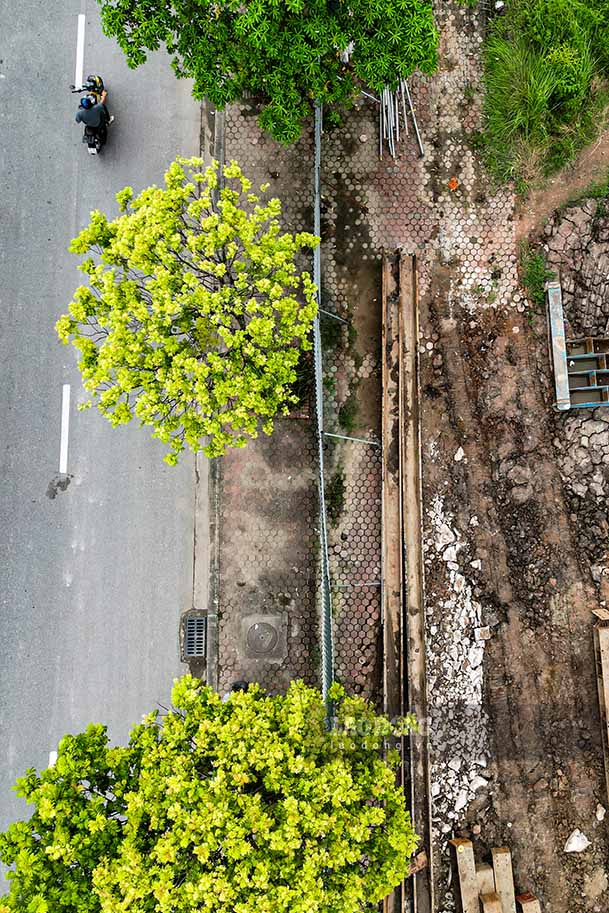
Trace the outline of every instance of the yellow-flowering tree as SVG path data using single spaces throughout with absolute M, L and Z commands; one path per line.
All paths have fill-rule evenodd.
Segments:
M 176 159 L 165 173 L 165 187 L 149 186 L 135 198 L 129 186 L 116 195 L 122 213 L 111 221 L 97 210 L 91 214 L 91 222 L 70 245 L 71 252 L 90 255 L 79 267 L 89 277 L 89 286 L 78 287 L 68 313 L 56 323 L 61 341 L 72 341 L 81 354 L 79 365 L 85 386 L 103 414 L 116 426 L 135 418 L 154 428 L 153 435 L 171 447 L 165 461 L 174 464 L 186 445 L 211 457 L 223 454 L 228 446 L 243 446 L 261 430 L 271 433 L 275 416 L 287 413 L 295 399 L 292 388 L 301 351 L 310 347 L 310 332 L 316 311 L 316 289 L 308 273 L 299 270 L 295 261 L 300 250 L 314 248 L 320 240 L 310 234 L 281 233 L 279 199 L 262 202 L 235 161 L 224 167 L 222 182 L 216 162 L 205 170 L 201 159 Z
M 383 757 L 383 741 L 395 728 L 360 698 L 349 698 L 335 685 L 337 728 L 327 731 L 325 706 L 319 692 L 296 681 L 282 697 L 269 697 L 257 686 L 232 694 L 226 702 L 199 680 L 186 676 L 174 684 L 172 709 L 161 722 L 154 713 L 133 729 L 128 747 L 108 747 L 104 726 L 90 726 L 86 733 L 61 739 L 56 764 L 39 775 L 32 769 L 18 783 L 18 791 L 35 807 L 32 817 L 0 834 L 0 858 L 13 868 L 10 893 L 0 901 L 0 913 L 204 913 L 353 913 L 379 901 L 406 876 L 417 842 L 391 757 Z

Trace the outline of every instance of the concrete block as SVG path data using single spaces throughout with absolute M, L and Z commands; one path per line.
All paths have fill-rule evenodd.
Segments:
M 559 410 L 569 410 L 571 401 L 570 395 L 566 351 L 566 344 L 564 328 L 564 319 L 561 286 L 559 282 L 547 282 L 546 287 L 548 306 L 548 313 L 554 369 L 555 389 L 556 396 L 555 407 Z
M 529 892 L 516 896 L 519 913 L 541 913 L 541 908 L 539 900 L 534 895 Z
M 461 896 L 462 913 L 479 913 L 480 909 L 478 884 L 472 842 L 464 838 L 456 838 L 449 841 L 455 848 Z
M 511 856 L 509 848 L 505 847 L 491 849 L 496 890 L 501 899 L 501 913 L 516 913 L 515 892 Z
M 493 869 L 491 865 L 486 863 L 481 863 L 475 865 L 479 894 L 489 894 L 495 892 L 495 881 Z
M 488 893 L 480 894 L 480 901 L 482 905 L 482 909 L 483 913 L 502 913 L 501 898 L 496 892 L 492 892 Z

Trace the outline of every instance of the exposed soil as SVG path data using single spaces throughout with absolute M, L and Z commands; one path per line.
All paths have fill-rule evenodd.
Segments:
M 571 492 L 563 486 L 554 440 L 561 440 L 561 430 L 550 408 L 550 381 L 543 319 L 539 318 L 531 327 L 517 311 L 484 310 L 475 320 L 447 303 L 451 268 L 435 263 L 430 294 L 422 304 L 421 324 L 426 338 L 438 337 L 434 349 L 422 364 L 424 489 L 428 503 L 444 489 L 443 508 L 462 539 L 458 561 L 473 598 L 482 608 L 481 624 L 491 629 L 485 648 L 484 722 L 490 737 L 490 760 L 482 776 L 487 780 L 468 809 L 468 826 L 459 831 L 475 840 L 480 858 L 492 846 L 509 845 L 518 863 L 518 886 L 536 893 L 545 909 L 561 913 L 602 909 L 591 904 L 583 882 L 609 859 L 608 829 L 596 820 L 597 803 L 606 801 L 591 635 L 591 610 L 599 605 L 599 595 L 577 542 L 578 526 L 572 523 Z M 474 761 L 481 723 L 466 702 L 451 704 L 455 724 L 469 734 Z M 443 563 L 427 561 L 426 586 L 436 602 L 450 599 Z M 563 854 L 564 841 L 577 826 L 593 841 L 584 858 Z
M 511 847 L 517 890 L 535 892 L 544 910 L 554 913 L 599 913 L 606 909 L 609 844 L 608 823 L 597 818 L 597 805 L 607 806 L 592 646 L 591 610 L 600 604 L 608 526 L 600 517 L 609 502 L 598 496 L 598 466 L 589 455 L 586 493 L 578 495 L 575 447 L 598 449 L 598 430 L 574 425 L 570 438 L 552 409 L 552 383 L 544 317 L 532 313 L 516 284 L 517 238 L 541 228 L 557 207 L 606 175 L 609 164 L 609 132 L 521 211 L 515 233 L 511 197 L 491 193 L 484 174 L 460 143 L 461 122 L 454 116 L 457 78 L 451 73 L 418 109 L 429 152 L 423 163 L 372 164 L 367 140 L 376 128 L 361 112 L 340 153 L 342 180 L 333 170 L 326 234 L 336 244 L 335 260 L 349 271 L 350 292 L 362 355 L 376 347 L 372 323 L 378 316 L 377 292 L 369 281 L 376 276 L 361 260 L 369 241 L 377 254 L 382 246 L 418 250 L 421 267 L 421 432 L 429 714 L 434 840 L 435 912 L 459 910 L 448 839 L 462 834 L 474 840 L 477 860 L 488 859 L 490 847 Z M 356 388 L 359 407 L 357 432 L 370 430 L 379 388 L 372 378 Z M 584 854 L 565 855 L 564 843 L 576 827 L 592 841 Z M 455 60 L 464 55 L 462 31 L 445 28 L 442 35 Z M 354 387 L 353 379 L 338 374 L 336 386 L 339 401 Z M 598 248 L 590 246 L 581 255 L 598 260 Z M 360 206 L 338 188 L 356 194 L 361 185 Z M 452 193 L 449 180 L 457 174 L 460 186 Z M 591 241 L 604 243 L 595 227 Z M 350 465 L 346 476 L 358 477 Z
M 535 189 L 519 205 L 517 215 L 516 230 L 518 239 L 527 237 L 532 234 L 538 234 L 555 211 L 583 193 L 592 185 L 605 180 L 609 171 L 609 128 L 602 132 L 593 145 L 584 149 L 574 162 L 546 181 L 543 186 Z

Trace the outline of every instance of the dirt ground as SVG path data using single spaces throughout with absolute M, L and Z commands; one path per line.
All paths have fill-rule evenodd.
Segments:
M 562 913 L 608 909 L 609 841 L 605 811 L 607 804 L 592 644 L 591 612 L 602 600 L 608 540 L 604 461 L 607 414 L 598 411 L 564 419 L 552 412 L 552 380 L 545 319 L 527 302 L 513 268 L 520 238 L 551 224 L 544 238 L 554 267 L 571 283 L 565 305 L 572 324 L 596 333 L 608 331 L 604 302 L 609 290 L 609 233 L 593 202 L 585 214 L 566 211 L 562 225 L 550 219 L 554 210 L 607 176 L 609 137 L 606 133 L 567 170 L 520 208 L 512 197 L 489 193 L 481 164 L 469 156 L 460 101 L 463 86 L 479 86 L 476 59 L 480 24 L 469 20 L 472 30 L 449 13 L 442 22 L 442 69 L 429 88 L 429 101 L 421 112 L 430 149 L 420 177 L 431 190 L 433 222 L 421 260 L 421 362 L 424 534 L 431 781 L 434 810 L 436 905 L 441 913 L 457 908 L 447 838 L 459 834 L 473 839 L 477 859 L 487 861 L 490 847 L 506 845 L 512 849 L 517 890 L 535 892 L 543 910 Z M 591 841 L 584 854 L 565 854 L 565 841 L 576 827 Z M 452 176 L 460 185 L 452 196 L 445 189 Z
M 586 892 L 585 879 L 606 868 L 609 850 L 606 827 L 596 820 L 597 805 L 606 801 L 591 636 L 591 609 L 598 605 L 598 594 L 577 545 L 568 495 L 563 486 L 553 439 L 562 434 L 550 407 L 549 372 L 540 369 L 540 351 L 546 355 L 543 319 L 536 319 L 531 327 L 522 315 L 489 311 L 475 321 L 446 309 L 446 269 L 433 270 L 432 295 L 424 304 L 422 325 L 439 336 L 434 351 L 442 356 L 442 369 L 434 369 L 429 358 L 423 368 L 423 443 L 435 443 L 435 457 L 424 461 L 425 489 L 428 503 L 444 488 L 443 511 L 461 534 L 459 564 L 481 610 L 476 623 L 491 630 L 485 645 L 483 702 L 488 738 L 488 756 L 474 800 L 466 808 L 465 821 L 456 831 L 473 837 L 482 856 L 492 846 L 508 844 L 514 853 L 520 886 L 537 894 L 548 911 L 602 910 Z M 571 831 L 578 826 L 594 842 L 585 859 L 565 856 L 562 849 Z M 427 590 L 434 600 L 449 599 L 442 561 L 427 565 Z M 451 702 L 455 724 L 460 723 L 474 748 L 479 739 L 478 719 L 470 730 L 467 702 L 457 697 Z M 429 636 L 432 651 L 438 634 Z M 441 633 L 443 623 L 432 614 Z M 454 462 L 460 447 L 464 457 Z
M 491 846 L 508 845 L 513 853 L 517 889 L 535 892 L 544 910 L 562 913 L 608 909 L 609 839 L 604 811 L 607 804 L 592 644 L 591 611 L 600 604 L 608 542 L 603 462 L 607 413 L 560 418 L 551 410 L 552 383 L 545 314 L 536 314 L 516 282 L 502 287 L 506 249 L 550 223 L 543 240 L 551 246 L 552 265 L 572 281 L 566 307 L 574 324 L 604 333 L 604 286 L 600 279 L 609 249 L 591 203 L 585 215 L 566 212 L 563 227 L 551 218 L 554 210 L 607 176 L 609 134 L 605 133 L 577 163 L 506 216 L 514 231 L 510 240 L 483 236 L 473 284 L 467 286 L 469 249 L 458 246 L 459 229 L 444 228 L 447 210 L 439 211 L 439 244 L 426 255 L 421 306 L 422 435 L 425 524 L 428 671 L 432 706 L 430 721 L 438 910 L 455 909 L 444 839 L 455 834 L 473 839 L 477 858 L 486 860 Z M 462 199 L 478 224 L 483 221 L 480 190 L 483 171 L 475 162 L 471 190 L 464 186 Z M 447 179 L 450 168 L 440 116 L 435 161 L 429 169 Z M 564 853 L 565 841 L 576 827 L 592 842 L 582 855 Z M 591 432 L 599 436 L 592 445 L 601 455 L 593 464 L 588 450 Z M 565 270 L 565 253 L 571 253 L 571 270 Z M 488 278 L 495 279 L 495 292 L 489 294 Z
M 545 223 L 555 211 L 583 193 L 592 185 L 606 180 L 609 173 L 609 129 L 605 129 L 599 136 L 593 145 L 583 150 L 574 162 L 533 190 L 528 197 L 520 202 L 517 208 L 517 238 L 523 238 L 540 233 Z

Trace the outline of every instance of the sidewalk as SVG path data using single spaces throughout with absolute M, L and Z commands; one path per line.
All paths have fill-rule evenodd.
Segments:
M 290 680 L 300 678 L 311 684 L 318 684 L 319 649 L 316 600 L 317 510 L 318 500 L 315 470 L 313 427 L 307 418 L 293 417 L 277 420 L 274 433 L 251 442 L 244 449 L 231 451 L 218 464 L 217 492 L 219 505 L 218 556 L 218 687 L 226 692 L 236 680 L 257 681 L 274 694 L 287 690 Z M 257 189 L 262 183 L 271 183 L 269 194 L 277 194 L 284 202 L 283 223 L 292 231 L 312 229 L 312 188 L 307 169 L 301 166 L 312 157 L 311 135 L 307 135 L 294 147 L 286 150 L 271 143 L 255 126 L 256 115 L 245 105 L 226 110 L 223 141 L 225 162 L 235 158 Z
M 237 680 L 257 680 L 272 691 L 282 691 L 294 677 L 319 685 L 318 595 L 317 591 L 318 531 L 318 501 L 313 418 L 281 419 L 271 437 L 264 436 L 220 460 L 218 484 L 219 516 L 218 607 L 219 611 L 218 682 L 221 691 Z M 329 547 L 332 573 L 337 678 L 353 692 L 380 697 L 380 455 L 377 447 L 327 439 L 327 496 L 330 501 Z M 326 428 L 337 433 L 379 440 L 379 383 L 380 327 L 377 300 L 378 261 L 354 243 L 347 253 L 335 245 L 337 205 L 333 200 L 323 231 L 324 308 L 353 317 L 355 332 L 326 319 L 322 328 L 325 345 Z M 255 113 L 245 105 L 227 110 L 224 143 L 225 160 L 237 159 L 254 184 L 271 183 L 269 193 L 283 200 L 283 224 L 291 231 L 311 230 L 313 218 L 312 134 L 305 130 L 299 143 L 286 149 L 258 130 Z M 358 296 L 367 289 L 370 307 L 356 308 Z M 337 208 L 352 209 L 347 195 Z M 336 198 L 334 191 L 324 187 L 324 196 Z
M 219 691 L 227 691 L 235 680 L 257 681 L 272 693 L 284 693 L 292 679 L 300 678 L 311 684 L 317 684 L 317 642 L 315 534 L 318 501 L 313 459 L 313 440 L 307 421 L 285 419 L 277 423 L 274 434 L 251 443 L 243 450 L 237 450 L 222 458 L 220 480 Z

